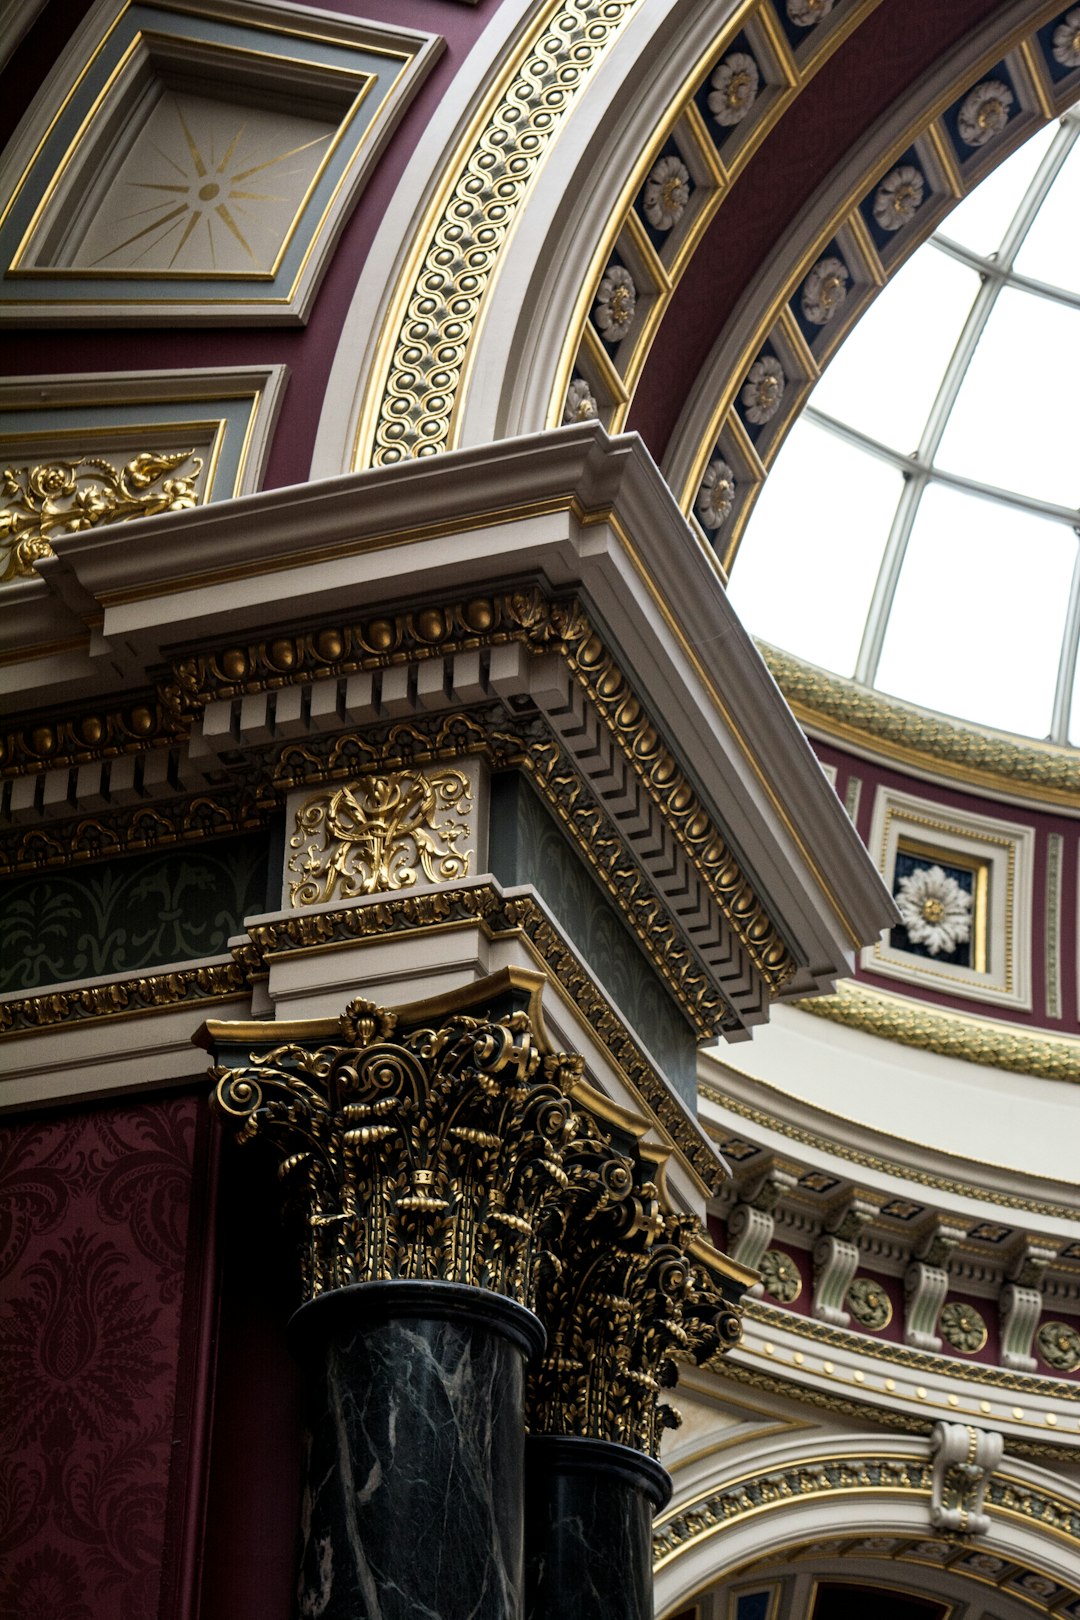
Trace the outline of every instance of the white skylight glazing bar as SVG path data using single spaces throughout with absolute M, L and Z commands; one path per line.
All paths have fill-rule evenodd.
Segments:
M 937 393 L 915 456 L 898 456 L 896 464 L 905 471 L 905 483 L 885 547 L 854 672 L 855 679 L 866 685 L 874 685 L 899 576 L 924 490 L 931 478 L 943 478 L 933 463 L 963 380 L 1001 289 L 1011 274 L 1013 263 L 1048 192 L 1080 133 L 1080 125 L 1074 117 L 1065 119 L 1039 165 L 1007 229 L 993 261 L 994 274 L 985 274 Z M 967 481 L 973 492 L 995 499 L 988 486 L 976 486 Z M 1059 673 L 1059 686 L 1069 644 L 1067 631 Z M 941 479 L 964 487 L 961 479 Z M 824 427 L 832 423 L 814 413 Z
M 1075 560 L 1061 654 L 1056 682 L 1049 740 L 1056 743 L 1066 743 L 1070 740 L 1068 734 L 1080 639 L 1080 546 Z M 1080 529 L 1076 529 L 1077 536 L 1080 540 Z

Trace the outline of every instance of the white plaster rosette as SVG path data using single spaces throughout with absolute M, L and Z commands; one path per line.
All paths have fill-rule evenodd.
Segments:
M 874 219 L 883 230 L 891 232 L 901 229 L 915 214 L 922 203 L 925 193 L 925 180 L 920 171 L 912 165 L 900 165 L 889 173 L 881 183 L 874 196 L 873 209 Z
M 952 955 L 959 945 L 970 940 L 972 897 L 937 865 L 919 868 L 900 879 L 896 902 L 904 926 L 912 943 L 925 946 L 931 956 Z
M 787 379 L 780 363 L 774 356 L 763 356 L 752 365 L 740 396 L 747 420 L 752 424 L 759 425 L 767 423 L 776 415 L 782 400 Z
M 602 336 L 609 342 L 621 341 L 628 333 L 633 322 L 637 299 L 637 289 L 631 274 L 622 265 L 613 265 L 604 273 L 593 309 L 593 319 Z
M 681 218 L 689 201 L 690 187 L 690 175 L 686 166 L 677 156 L 669 155 L 661 158 L 654 166 L 646 182 L 643 200 L 646 219 L 656 230 L 669 231 Z
M 740 122 L 750 110 L 757 96 L 760 84 L 760 75 L 755 59 L 746 52 L 733 52 L 720 63 L 712 75 L 708 106 L 716 122 L 722 126 L 732 126 Z
M 705 472 L 695 503 L 695 513 L 706 530 L 715 530 L 721 527 L 730 515 L 734 504 L 736 489 L 736 480 L 732 468 L 722 459 L 718 457 L 711 460 Z
M 597 419 L 598 415 L 597 403 L 586 381 L 581 378 L 575 378 L 570 383 L 567 394 L 562 419 L 565 424 Z
M 968 146 L 981 147 L 1007 126 L 1014 99 L 1013 93 L 1006 84 L 997 80 L 987 80 L 974 87 L 961 105 L 957 118 L 958 133 Z
M 1068 12 L 1053 33 L 1051 48 L 1054 59 L 1063 67 L 1074 68 L 1080 65 L 1080 7 L 1076 7 Z
M 786 9 L 789 18 L 797 27 L 810 28 L 816 25 L 833 10 L 834 0 L 787 0 Z
M 822 326 L 828 323 L 846 299 L 850 273 L 842 261 L 833 255 L 820 260 L 810 271 L 803 286 L 801 297 L 801 305 L 804 316 L 813 324 Z

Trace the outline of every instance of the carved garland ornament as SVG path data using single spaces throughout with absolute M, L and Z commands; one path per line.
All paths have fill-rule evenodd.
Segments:
M 122 467 L 101 459 L 81 457 L 33 466 L 8 467 L 3 470 L 0 512 L 0 580 L 33 576 L 35 563 L 52 555 L 51 537 L 139 517 L 196 507 L 198 497 L 194 484 L 204 463 L 189 450 L 177 452 L 144 452 Z M 168 477 L 188 460 L 194 463 L 185 477 Z
M 313 796 L 297 809 L 288 865 L 290 898 L 295 907 L 414 886 L 421 872 L 430 882 L 449 881 L 469 875 L 469 854 L 454 847 L 471 833 L 463 808 L 472 802 L 469 779 L 459 770 L 449 769 L 428 774 L 418 771 L 393 772 L 365 777 L 331 792 Z
M 667 1418 L 656 1397 L 677 1380 L 676 1358 L 704 1361 L 738 1342 L 741 1320 L 719 1286 L 721 1257 L 707 1245 L 698 1220 L 661 1209 L 656 1185 L 634 1146 L 626 1154 L 613 1147 L 606 1131 L 581 1105 L 583 1059 L 543 1050 L 530 1016 L 520 1011 L 495 1019 L 453 1013 L 441 1024 L 401 1030 L 396 1015 L 357 998 L 339 1019 L 337 1038 L 285 1042 L 237 1067 L 215 1067 L 214 1107 L 241 1144 L 261 1137 L 273 1147 L 299 1249 L 303 1298 L 354 1284 L 390 1280 L 441 1280 L 487 1289 L 537 1311 L 547 1330 L 547 1352 L 530 1397 L 535 1430 L 615 1439 L 654 1453 Z M 226 1023 L 208 1027 L 217 1045 L 250 1045 L 250 1025 L 232 1037 Z

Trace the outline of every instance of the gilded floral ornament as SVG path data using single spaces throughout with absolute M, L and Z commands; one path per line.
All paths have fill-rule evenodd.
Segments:
M 2 477 L 2 505 L 0 509 L 0 580 L 33 576 L 34 564 L 52 554 L 51 537 L 135 518 L 194 507 L 199 499 L 194 485 L 204 463 L 190 451 L 173 452 L 145 452 L 120 468 L 102 459 L 83 457 L 39 465 L 5 468 Z M 169 476 L 190 459 L 192 466 L 186 477 Z
M 954 1301 L 943 1305 L 939 1318 L 938 1327 L 943 1339 L 956 1350 L 966 1353 L 976 1353 L 987 1343 L 988 1331 L 986 1323 L 980 1312 L 970 1304 Z
M 997 80 L 988 80 L 976 86 L 964 100 L 957 116 L 957 127 L 961 138 L 969 147 L 981 147 L 1003 130 L 1008 122 L 1015 97 L 1007 85 Z
M 1080 6 L 1068 11 L 1053 33 L 1051 49 L 1054 58 L 1062 67 L 1073 68 L 1080 66 Z
M 872 1331 L 877 1331 L 888 1325 L 892 1318 L 893 1308 L 887 1292 L 879 1282 L 867 1277 L 856 1277 L 849 1286 L 846 1297 L 846 1305 L 853 1319 L 862 1326 Z
M 781 364 L 774 356 L 766 355 L 757 360 L 751 367 L 740 396 L 747 420 L 753 424 L 759 425 L 767 423 L 776 415 L 782 400 L 786 384 L 786 378 Z
M 1080 1331 L 1073 1325 L 1058 1321 L 1042 1323 L 1037 1334 L 1037 1343 L 1040 1355 L 1047 1364 L 1061 1372 L 1073 1372 L 1080 1366 Z
M 881 183 L 874 196 L 873 215 L 879 227 L 888 232 L 898 231 L 914 217 L 925 196 L 925 179 L 919 170 L 911 165 L 900 165 L 889 173 Z
M 660 159 L 651 170 L 644 189 L 643 204 L 647 220 L 656 230 L 669 231 L 682 217 L 689 201 L 690 187 L 690 174 L 685 164 L 677 156 L 669 155 Z
M 770 1297 L 784 1304 L 789 1304 L 798 1298 L 802 1290 L 802 1278 L 796 1262 L 785 1252 L 777 1249 L 768 1249 L 758 1264 L 765 1293 Z
M 731 514 L 734 504 L 737 485 L 733 471 L 722 458 L 714 458 L 706 469 L 695 504 L 695 512 L 703 526 L 710 531 L 720 528 Z
M 972 897 L 956 880 L 945 873 L 939 865 L 920 868 L 901 878 L 895 897 L 900 916 L 912 944 L 924 946 L 931 956 L 952 955 L 960 944 L 967 942 L 971 935 Z
M 840 259 L 833 255 L 822 259 L 812 268 L 804 283 L 801 295 L 801 308 L 806 319 L 816 325 L 823 326 L 829 322 L 845 301 L 850 274 L 847 268 Z
M 733 52 L 720 63 L 712 75 L 708 106 L 716 122 L 724 127 L 736 125 L 748 114 L 758 94 L 760 83 L 760 74 L 754 58 L 745 52 Z
M 435 772 L 403 771 L 369 776 L 335 790 L 314 795 L 297 809 L 288 865 L 292 905 L 303 906 L 414 886 L 421 874 L 430 882 L 445 882 L 468 875 L 470 854 L 455 847 L 471 833 L 466 812 L 472 801 L 469 780 L 460 770 L 447 769 Z
M 617 343 L 627 335 L 633 323 L 637 300 L 637 287 L 631 275 L 623 266 L 615 264 L 609 267 L 602 278 L 593 308 L 593 319 L 603 338 L 610 343 Z
M 597 402 L 586 381 L 579 377 L 572 380 L 568 389 L 562 419 L 565 424 L 597 419 L 598 413 Z
M 789 18 L 797 27 L 810 28 L 821 22 L 833 9 L 834 0 L 787 0 L 786 9 Z

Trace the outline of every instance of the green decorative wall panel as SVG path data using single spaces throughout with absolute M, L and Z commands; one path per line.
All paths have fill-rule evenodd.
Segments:
M 16 879 L 0 886 L 0 992 L 28 991 L 49 984 L 188 961 L 224 953 L 228 938 L 241 931 L 245 915 L 265 909 L 268 837 L 262 834 Z
M 503 885 L 532 884 L 626 1021 L 661 1066 L 667 1079 L 696 1113 L 696 1041 L 692 1031 L 634 939 L 558 826 L 524 778 L 507 774 L 493 783 L 490 841 L 492 871 Z

